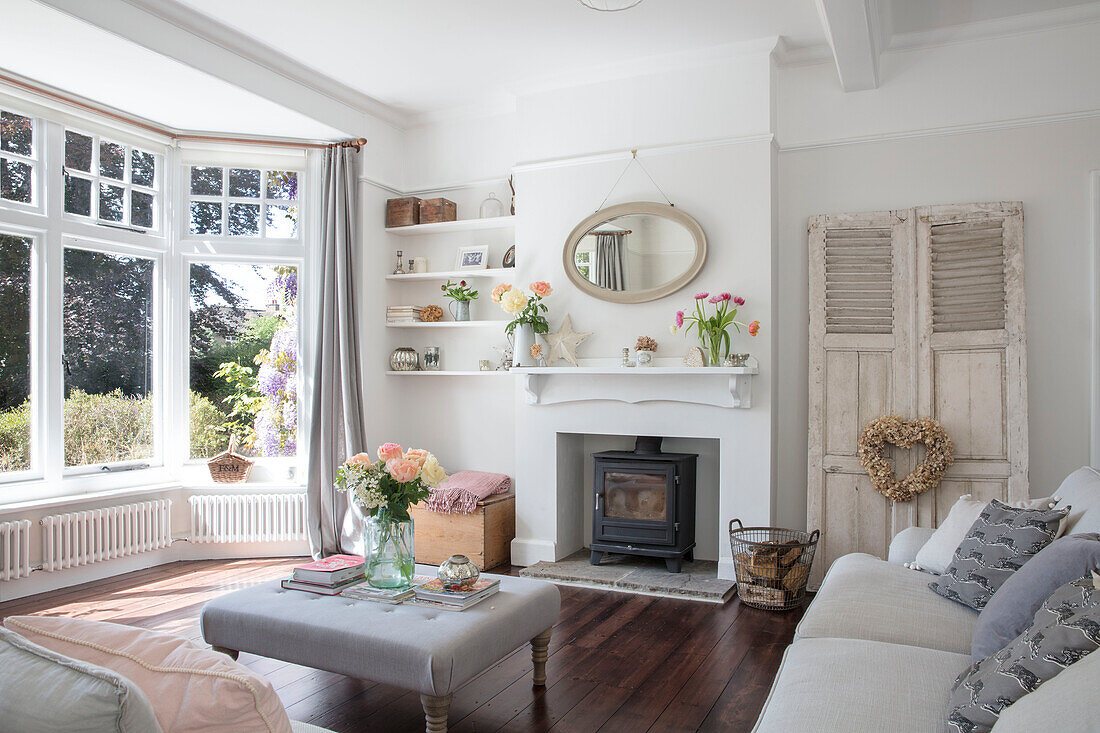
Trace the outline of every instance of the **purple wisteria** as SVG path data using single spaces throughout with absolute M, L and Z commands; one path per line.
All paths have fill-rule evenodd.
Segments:
M 278 312 L 282 323 L 272 338 L 269 348 L 258 357 L 259 368 L 257 383 L 263 402 L 255 421 L 256 447 L 263 456 L 288 456 L 296 454 L 296 436 L 298 424 L 297 395 L 297 374 L 298 344 L 296 311 L 297 291 L 297 270 L 291 267 L 276 268 L 276 276 L 269 289 L 272 298 L 286 307 Z

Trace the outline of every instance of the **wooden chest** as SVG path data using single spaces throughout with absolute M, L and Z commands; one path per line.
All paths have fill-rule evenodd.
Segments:
M 414 225 L 420 223 L 421 208 L 422 200 L 416 197 L 411 196 L 386 200 L 386 221 L 385 225 L 387 228 Z
M 479 503 L 474 512 L 469 514 L 446 514 L 429 511 L 422 504 L 410 507 L 410 514 L 414 521 L 416 562 L 437 566 L 454 554 L 465 554 L 482 572 L 510 562 L 510 542 L 515 536 L 515 493 L 492 495 Z
M 421 202 L 420 211 L 420 223 L 431 223 L 455 221 L 457 217 L 457 204 L 444 198 L 436 198 L 434 199 L 426 199 Z

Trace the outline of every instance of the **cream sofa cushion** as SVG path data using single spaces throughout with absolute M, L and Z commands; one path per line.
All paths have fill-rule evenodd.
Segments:
M 291 733 L 290 722 L 280 700 L 267 680 L 224 655 L 175 636 L 117 624 L 62 617 L 14 616 L 4 620 L 5 626 L 34 642 L 60 654 L 111 669 L 129 679 L 143 691 L 151 703 L 161 728 L 172 733 Z
M 969 655 L 915 647 L 851 639 L 800 639 L 786 650 L 776 679 L 753 733 L 853 733 L 857 732 L 928 733 L 943 731 L 946 724 L 946 702 L 951 686 L 958 674 L 969 666 Z
M 33 643 L 14 632 L 0 627 L 0 731 L 47 733 L 161 733 L 148 698 L 135 684 L 112 670 L 67 657 Z
M 861 553 L 853 553 L 837 559 L 830 568 L 821 586 L 796 630 L 795 639 L 824 638 L 860 639 L 924 647 L 970 655 L 972 629 L 978 617 L 975 611 L 937 595 L 928 588 L 929 575 Z

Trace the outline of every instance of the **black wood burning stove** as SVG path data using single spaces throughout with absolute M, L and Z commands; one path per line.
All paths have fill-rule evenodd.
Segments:
M 695 543 L 696 477 L 697 454 L 669 453 L 661 452 L 661 438 L 638 437 L 634 452 L 610 451 L 594 453 L 595 473 L 595 496 L 590 563 L 597 566 L 606 552 L 664 558 L 669 572 L 680 572 L 682 559 L 692 560 Z

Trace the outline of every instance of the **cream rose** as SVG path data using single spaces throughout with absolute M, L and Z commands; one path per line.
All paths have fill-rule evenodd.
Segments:
M 528 303 L 528 299 L 524 293 L 517 289 L 510 289 L 501 296 L 501 307 L 507 312 L 514 315 L 522 311 Z
M 447 474 L 433 455 L 429 454 L 420 471 L 420 476 L 422 480 L 430 486 L 434 488 L 438 487 L 440 483 L 447 478 Z

